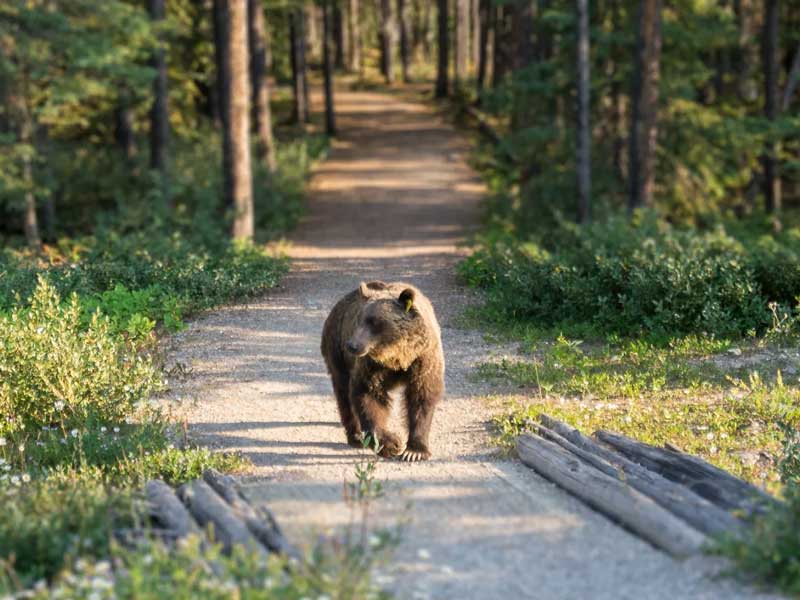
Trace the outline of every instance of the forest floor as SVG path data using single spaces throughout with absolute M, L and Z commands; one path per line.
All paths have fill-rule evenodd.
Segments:
M 343 500 L 343 481 L 351 481 L 360 453 L 347 447 L 318 345 L 324 319 L 335 302 L 363 280 L 408 281 L 420 287 L 432 300 L 440 320 L 447 363 L 447 395 L 433 422 L 431 462 L 412 464 L 383 460 L 378 463 L 377 478 L 384 483 L 385 496 L 373 505 L 372 527 L 391 527 L 403 522 L 402 539 L 390 567 L 381 574 L 386 587 L 402 598 L 727 598 L 754 598 L 756 593 L 727 579 L 712 579 L 721 562 L 706 556 L 679 563 L 620 528 L 512 459 L 500 457 L 491 443 L 488 428 L 494 410 L 482 397 L 502 391 L 474 378 L 475 366 L 493 356 L 513 354 L 513 348 L 487 342 L 481 332 L 463 328 L 461 314 L 476 299 L 455 280 L 454 265 L 465 252 L 462 244 L 479 225 L 483 189 L 479 177 L 467 166 L 468 142 L 427 104 L 379 93 L 341 91 L 336 98 L 340 133 L 328 160 L 318 166 L 311 183 L 307 215 L 290 238 L 291 271 L 280 288 L 249 304 L 228 307 L 201 317 L 169 341 L 168 363 L 183 365 L 189 375 L 172 383 L 171 398 L 183 402 L 194 440 L 216 448 L 242 452 L 254 464 L 244 483 L 248 496 L 269 506 L 292 541 L 311 546 L 321 533 L 344 530 L 351 521 L 351 511 Z

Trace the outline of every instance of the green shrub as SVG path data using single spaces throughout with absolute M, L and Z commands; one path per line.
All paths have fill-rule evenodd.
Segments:
M 80 477 L 71 472 L 70 477 L 56 477 L 46 480 L 21 481 L 15 484 L 7 481 L 0 484 L 0 497 L 3 507 L 3 515 L 0 519 L 0 560 L 10 564 L 23 582 L 29 583 L 41 578 L 51 578 L 66 564 L 70 564 L 77 556 L 103 557 L 108 555 L 113 532 L 117 529 L 131 527 L 141 515 L 130 492 L 118 489 L 111 490 L 90 477 Z
M 133 350 L 111 334 L 108 320 L 95 314 L 86 326 L 82 325 L 82 310 L 76 295 L 63 305 L 59 295 L 47 280 L 40 279 L 31 299 L 30 308 L 14 308 L 9 315 L 0 319 L 0 435 L 36 430 L 43 426 L 55 425 L 65 432 L 94 421 L 118 423 L 131 416 L 137 406 L 161 385 L 158 372 L 148 357 Z
M 460 273 L 469 284 L 487 290 L 486 318 L 497 323 L 530 322 L 536 325 L 562 327 L 588 326 L 598 333 L 611 333 L 629 336 L 643 333 L 664 337 L 701 333 L 737 337 L 753 331 L 764 332 L 770 323 L 769 301 L 788 303 L 800 294 L 800 278 L 793 280 L 792 271 L 778 256 L 791 251 L 788 245 L 779 244 L 770 250 L 767 245 L 760 245 L 758 252 L 751 251 L 720 227 L 711 231 L 682 230 L 648 217 L 632 224 L 621 218 L 582 228 L 562 224 L 557 246 L 551 250 L 535 243 L 523 244 L 509 235 L 484 244 L 460 266 Z

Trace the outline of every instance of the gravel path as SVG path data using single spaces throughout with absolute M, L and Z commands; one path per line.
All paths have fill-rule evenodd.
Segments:
M 187 409 L 194 438 L 213 447 L 243 451 L 255 464 L 246 486 L 251 497 L 269 504 L 291 539 L 308 544 L 321 532 L 347 525 L 350 515 L 342 499 L 342 480 L 352 480 L 356 451 L 347 448 L 318 344 L 324 318 L 337 299 L 366 279 L 405 280 L 415 283 L 432 299 L 442 325 L 447 368 L 447 396 L 435 418 L 432 434 L 433 460 L 419 465 L 382 460 L 377 471 L 387 495 L 375 508 L 377 525 L 391 525 L 408 518 L 395 566 L 385 576 L 388 586 L 406 598 L 540 598 L 544 599 L 753 598 L 754 592 L 707 577 L 719 565 L 704 557 L 679 564 L 608 521 L 518 463 L 493 457 L 486 430 L 492 411 L 479 397 L 491 390 L 469 378 L 475 363 L 507 349 L 487 344 L 479 333 L 458 328 L 455 322 L 470 297 L 454 280 L 453 268 L 461 253 L 457 246 L 477 224 L 483 187 L 466 163 L 465 140 L 424 105 L 376 93 L 342 92 L 337 97 L 341 137 L 313 178 L 307 217 L 292 236 L 293 270 L 278 290 L 245 306 L 228 307 L 199 319 L 171 341 L 170 361 L 192 368 L 192 376 L 174 387 L 172 397 L 197 400 Z

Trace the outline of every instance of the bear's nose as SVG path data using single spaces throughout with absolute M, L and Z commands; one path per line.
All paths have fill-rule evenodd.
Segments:
M 353 354 L 357 354 L 360 352 L 360 348 L 352 341 L 347 341 L 345 345 L 347 350 L 351 353 Z

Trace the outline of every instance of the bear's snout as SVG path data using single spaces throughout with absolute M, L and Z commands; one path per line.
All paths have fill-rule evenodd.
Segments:
M 345 346 L 348 351 L 349 352 L 357 356 L 362 356 L 366 354 L 365 347 L 362 345 L 357 343 L 351 339 L 346 342 Z

